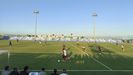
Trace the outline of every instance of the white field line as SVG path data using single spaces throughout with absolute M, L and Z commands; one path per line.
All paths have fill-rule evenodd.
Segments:
M 0 55 L 4 53 L 8 53 L 8 50 L 0 50 Z
M 14 54 L 17 53 L 15 54 L 27 53 L 28 54 L 29 53 L 33 54 L 32 53 L 34 54 L 35 53 L 35 54 L 40 53 L 40 54 L 47 53 L 57 53 L 58 54 L 62 52 L 11 52 Z
M 91 72 L 95 71 L 93 72 L 105 72 L 103 71 L 108 72 L 133 72 L 133 70 L 66 70 L 69 71 L 75 72 L 73 71 L 79 72 L 77 71 L 82 72 L 84 71 L 89 72 L 90 71 Z M 33 71 L 41 71 L 39 70 L 30 70 Z M 48 71 L 54 71 L 52 70 L 45 70 Z M 61 71 L 63 70 L 59 70 L 57 71 Z
M 133 70 L 68 70 L 66 71 L 77 72 L 133 72 Z M 33 72 L 39 72 L 41 70 L 30 70 L 31 72 L 35 71 Z M 45 70 L 48 71 L 54 71 L 52 70 Z M 61 70 L 56 70 L 59 71 L 63 71 Z M 23 71 L 21 70 L 20 70 L 18 71 Z M 0 70 L 1 71 L 2 71 L 4 70 Z
M 109 70 L 113 70 L 111 68 L 101 62 L 96 59 L 92 57 L 92 59 L 96 62 L 100 64 Z M 72 44 L 68 43 L 71 45 L 81 51 L 80 48 L 77 47 Z M 89 56 L 88 53 L 84 52 L 87 56 Z M 82 50 L 82 52 L 83 52 L 83 51 Z
M 111 68 L 101 62 L 96 59 L 92 57 L 92 59 L 105 67 L 110 70 L 113 70 Z
M 13 54 L 15 53 L 19 54 L 20 53 L 20 54 L 23 53 L 43 53 L 41 54 L 46 53 L 60 53 L 62 52 L 12 52 Z M 9 50 L 0 50 L 0 54 L 4 53 L 8 53 Z M 18 50 L 17 49 L 17 51 L 18 51 Z

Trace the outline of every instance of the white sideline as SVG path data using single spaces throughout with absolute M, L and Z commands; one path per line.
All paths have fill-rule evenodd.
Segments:
M 108 70 L 113 70 L 109 67 L 104 64 L 96 59 L 92 57 L 93 60 L 96 62 L 107 68 Z M 79 48 L 70 43 L 69 44 L 81 51 L 80 48 Z M 87 56 L 90 56 L 88 55 L 89 54 L 84 52 Z M 82 51 L 83 52 L 83 51 Z
M 68 70 L 66 71 L 70 71 L 74 72 L 72 71 L 79 72 L 77 71 L 84 72 L 82 71 L 91 72 L 133 72 L 133 70 Z M 39 70 L 31 70 L 34 71 L 41 71 Z M 48 71 L 54 71 L 52 70 L 45 70 Z M 59 71 L 63 71 L 61 70 L 56 70 Z
M 66 71 L 75 72 L 73 71 L 78 72 L 133 72 L 133 70 L 68 70 Z M 41 71 L 39 70 L 29 70 L 32 71 Z M 54 71 L 52 70 L 45 70 L 48 71 Z M 59 71 L 63 71 L 61 70 L 56 70 Z M 4 71 L 2 70 L 0 70 L 0 71 Z M 20 69 L 19 71 L 21 71 Z

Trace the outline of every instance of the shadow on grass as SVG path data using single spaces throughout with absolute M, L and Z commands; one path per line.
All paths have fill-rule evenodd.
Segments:
M 94 55 L 92 57 L 98 60 L 104 64 L 108 66 L 114 70 L 133 70 L 133 66 L 132 68 L 133 64 L 132 65 L 133 62 L 133 58 L 131 57 L 126 56 L 118 54 L 117 54 L 114 52 L 104 47 L 100 46 L 102 51 L 100 53 L 98 49 L 99 45 L 97 44 L 96 44 L 92 46 L 88 46 L 90 47 L 92 52 L 93 52 Z

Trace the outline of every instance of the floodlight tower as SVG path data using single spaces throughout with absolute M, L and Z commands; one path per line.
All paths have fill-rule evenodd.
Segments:
M 93 12 L 95 13 L 92 13 L 93 21 L 93 39 L 96 40 L 96 31 L 94 30 L 96 30 L 95 26 L 96 28 L 96 17 L 98 16 L 97 13 Z
M 37 16 L 39 13 L 39 11 L 38 10 L 34 10 L 33 12 L 35 15 L 36 16 L 35 21 L 35 35 L 34 38 L 35 36 L 35 40 L 36 42 L 37 32 Z

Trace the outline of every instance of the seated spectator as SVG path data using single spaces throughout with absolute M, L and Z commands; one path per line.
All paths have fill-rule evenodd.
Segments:
M 29 71 L 28 73 L 29 67 L 27 66 L 25 66 L 23 71 L 20 72 L 20 75 L 29 75 Z
M 13 72 L 12 70 L 11 73 L 8 75 L 19 75 L 18 69 L 17 68 L 13 68 Z
M 1 75 L 9 75 L 10 73 L 9 66 L 5 66 L 4 70 L 2 71 Z
M 39 71 L 39 75 L 46 75 L 45 68 L 42 68 L 40 72 Z
M 59 75 L 69 75 L 66 73 L 66 69 L 63 69 L 63 72 Z
M 60 75 L 57 73 L 57 69 L 54 69 L 54 72 L 50 74 L 53 75 Z

